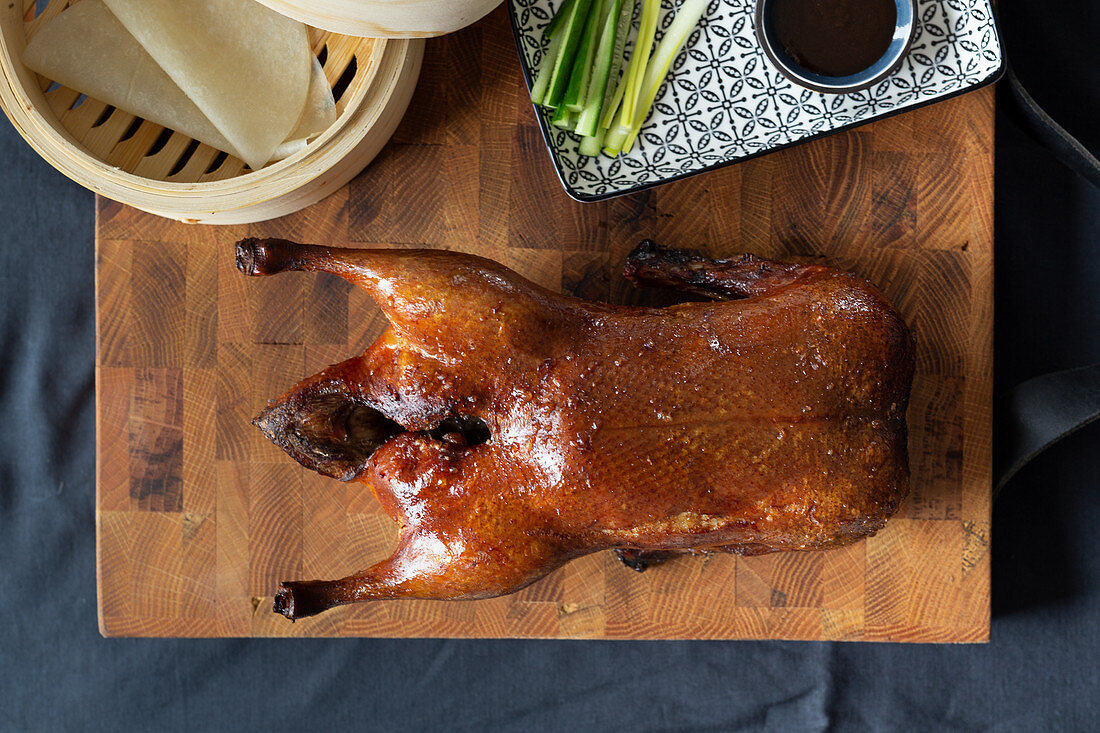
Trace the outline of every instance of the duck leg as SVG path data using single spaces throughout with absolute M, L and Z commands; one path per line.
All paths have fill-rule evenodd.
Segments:
M 315 614 L 333 606 L 360 601 L 401 599 L 466 600 L 494 597 L 514 592 L 537 580 L 579 554 L 573 537 L 548 523 L 544 513 L 522 501 L 508 501 L 513 490 L 499 477 L 508 471 L 499 453 L 487 444 L 469 446 L 463 441 L 440 440 L 423 433 L 404 433 L 380 446 L 360 478 L 371 486 L 385 512 L 398 524 L 398 544 L 392 556 L 357 574 L 339 580 L 282 582 L 272 608 L 292 620 Z M 488 509 L 487 497 L 494 497 L 502 503 L 496 512 Z
M 332 273 L 365 290 L 384 312 L 399 339 L 434 357 L 452 357 L 477 351 L 482 358 L 520 354 L 556 335 L 562 325 L 577 308 L 574 301 L 541 288 L 495 262 L 483 258 L 442 251 L 335 248 L 294 243 L 285 239 L 242 239 L 236 246 L 236 267 L 248 276 L 266 276 L 294 270 Z

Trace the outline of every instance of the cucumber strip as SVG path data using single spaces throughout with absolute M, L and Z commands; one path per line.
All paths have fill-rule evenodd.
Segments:
M 563 25 L 559 32 L 562 36 L 562 44 L 555 62 L 547 93 L 542 104 L 555 109 L 561 105 L 567 89 L 573 65 L 591 4 L 591 0 L 578 0 L 569 8 L 568 17 L 562 21 Z
M 580 155 L 594 157 L 600 154 L 604 138 L 604 131 L 600 130 L 593 136 L 585 136 L 580 143 L 578 151 Z
M 599 115 L 599 126 L 605 128 L 611 127 L 611 118 L 622 97 L 618 90 L 619 86 L 619 75 L 623 65 L 627 40 L 632 27 L 632 22 L 635 0 L 622 0 L 616 32 L 608 84 L 614 83 L 616 87 L 616 96 L 605 95 Z
M 621 115 L 621 109 L 626 90 L 630 87 L 632 76 L 632 71 L 635 67 L 637 62 L 635 61 L 637 47 L 640 37 L 635 37 L 635 46 L 629 58 L 624 57 L 625 67 L 617 85 L 612 103 L 601 118 L 601 126 L 609 129 L 616 126 L 616 122 Z M 633 15 L 632 8 L 630 21 L 632 25 Z
M 551 124 L 556 127 L 570 131 L 574 131 L 577 114 L 568 109 L 565 105 L 561 105 L 555 110 L 551 120 Z
M 577 0 L 565 0 L 551 19 L 550 23 L 546 27 L 544 33 L 544 37 L 549 38 L 554 38 L 561 26 L 561 21 L 569 11 L 572 5 Z
M 583 107 L 578 118 L 576 131 L 580 136 L 591 137 L 595 135 L 598 125 L 600 111 L 603 105 L 610 76 L 615 40 L 615 35 L 623 0 L 608 0 L 604 15 L 599 46 L 596 54 L 587 96 Z
M 601 96 L 593 105 L 586 105 L 581 111 L 578 116 L 577 127 L 576 131 L 580 135 L 587 137 L 594 136 L 599 127 L 598 122 L 598 116 L 599 102 L 603 100 Z
M 546 94 L 561 44 L 561 34 L 551 38 L 549 45 L 542 59 L 537 77 L 531 89 L 531 99 L 534 104 L 541 105 Z
M 599 32 L 601 27 L 602 10 L 605 4 L 604 0 L 593 0 L 585 20 L 584 29 L 571 72 L 569 83 L 562 103 L 574 112 L 580 112 L 584 105 L 593 67 L 594 58 L 597 50 Z
M 625 43 L 628 37 L 624 35 L 624 51 L 620 66 L 625 62 L 626 66 L 616 86 L 615 94 L 601 116 L 600 126 L 604 128 L 611 128 L 614 124 L 621 111 L 621 104 L 628 85 L 630 73 L 630 63 L 625 54 Z M 624 6 L 624 14 L 627 24 L 627 35 L 632 28 L 633 12 L 637 0 L 628 0 Z M 625 5 L 630 5 L 628 10 Z
M 631 131 L 624 144 L 623 151 L 630 152 L 644 122 L 649 115 L 657 94 L 673 62 L 694 30 L 709 4 L 709 0 L 684 0 L 658 46 L 647 68 L 641 87 L 641 96 L 631 124 Z
M 638 36 L 631 58 L 627 86 L 623 98 L 619 124 L 628 133 L 633 122 L 638 104 L 638 97 L 641 91 L 647 66 L 651 54 L 660 7 L 660 0 L 644 0 Z

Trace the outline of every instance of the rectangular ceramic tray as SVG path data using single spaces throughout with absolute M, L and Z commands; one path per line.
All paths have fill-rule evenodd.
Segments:
M 579 137 L 551 126 L 547 112 L 539 108 L 537 117 L 559 177 L 568 194 L 580 201 L 597 201 L 694 175 L 957 95 L 996 81 L 1004 67 L 1004 59 L 991 0 L 918 0 L 917 25 L 911 49 L 901 67 L 886 80 L 866 90 L 847 94 L 826 94 L 803 89 L 785 78 L 765 55 L 754 34 L 755 0 L 713 0 L 708 12 L 676 60 L 633 151 L 615 158 L 581 156 L 578 151 Z M 510 19 L 528 88 L 541 60 L 543 30 L 563 0 L 509 0 Z M 656 35 L 659 40 L 677 2 L 663 0 L 662 19 Z

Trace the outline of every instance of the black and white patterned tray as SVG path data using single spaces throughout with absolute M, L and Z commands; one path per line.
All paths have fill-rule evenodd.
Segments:
M 549 125 L 549 116 L 541 108 L 537 114 L 557 172 L 568 193 L 580 201 L 594 201 L 634 191 L 728 165 L 764 153 L 956 95 L 996 81 L 1005 64 L 991 0 L 918 0 L 915 36 L 908 57 L 892 76 L 868 90 L 842 95 L 813 92 L 792 84 L 772 65 L 757 42 L 754 31 L 755 0 L 712 0 L 708 12 L 676 61 L 633 150 L 617 158 L 580 156 L 577 137 Z M 563 0 L 509 0 L 510 16 L 525 77 L 529 86 L 541 60 L 543 29 Z M 671 19 L 669 11 L 679 0 L 664 0 L 658 39 Z

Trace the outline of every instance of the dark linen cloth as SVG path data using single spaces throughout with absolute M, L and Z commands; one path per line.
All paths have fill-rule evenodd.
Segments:
M 103 640 L 96 627 L 94 546 L 93 197 L 43 163 L 7 123 L 0 126 L 0 416 L 0 731 L 222 730 L 538 731 L 931 730 L 1096 730 L 1100 703 L 1100 426 L 1093 425 L 1042 455 L 1007 485 L 994 510 L 992 643 L 985 646 L 777 643 L 434 641 Z M 997 125 L 996 246 L 996 382 L 999 392 L 1043 372 L 1100 362 L 1100 195 L 1003 117 Z M 1095 151 L 1100 148 L 1100 66 L 1095 60 L 1100 23 L 1100 2 L 1069 0 L 1062 3 L 1000 3 L 1009 56 L 1036 99 Z

